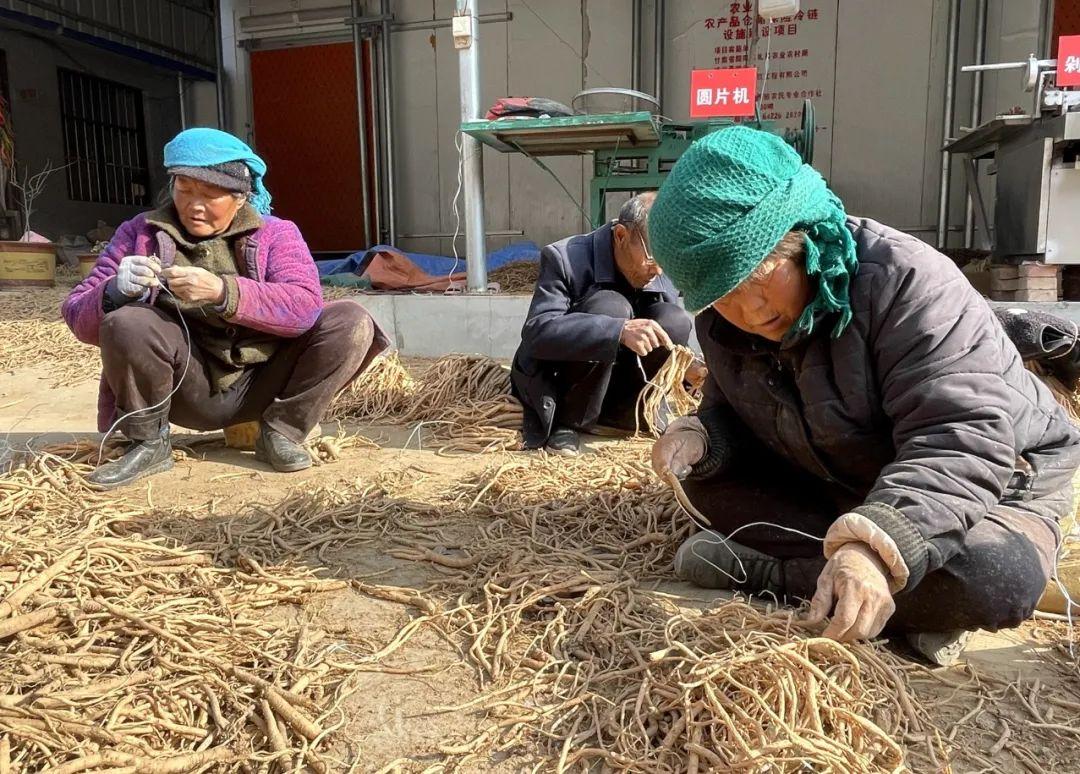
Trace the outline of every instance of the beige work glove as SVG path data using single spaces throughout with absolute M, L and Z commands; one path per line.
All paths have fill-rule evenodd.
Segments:
M 890 576 L 882 559 L 869 545 L 859 542 L 850 542 L 837 549 L 821 572 L 806 622 L 811 625 L 821 623 L 831 611 L 832 619 L 823 635 L 842 642 L 874 638 L 879 634 L 896 609 L 889 585 Z
M 708 436 L 705 428 L 697 416 L 686 416 L 674 420 L 653 446 L 651 456 L 652 467 L 662 479 L 669 471 L 681 480 L 689 475 L 693 466 L 706 456 L 708 446 L 707 442 Z

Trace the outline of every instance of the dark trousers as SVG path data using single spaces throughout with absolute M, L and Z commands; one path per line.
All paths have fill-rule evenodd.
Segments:
M 647 380 L 651 379 L 663 365 L 669 354 L 667 349 L 658 349 L 642 359 L 625 347 L 620 347 L 615 362 L 564 362 L 557 365 L 555 371 L 558 394 L 555 425 L 587 431 L 600 424 L 627 430 L 635 430 L 637 398 Z M 686 346 L 693 326 L 691 316 L 678 305 L 667 302 L 656 302 L 636 307 L 621 293 L 611 290 L 600 290 L 587 297 L 570 311 L 608 316 L 618 319 L 650 319 L 656 321 L 667 333 L 674 344 Z
M 1053 490 L 1027 500 L 1006 498 L 968 531 L 961 550 L 939 569 L 928 574 L 914 589 L 895 595 L 896 611 L 886 628 L 886 632 L 937 631 L 983 628 L 991 631 L 1016 626 L 1030 617 L 1055 566 L 1059 535 L 1053 524 L 1072 508 L 1071 469 L 1059 476 L 1048 470 L 1046 480 L 1056 479 Z M 756 522 L 770 522 L 823 538 L 834 520 L 858 503 L 859 499 L 834 488 L 771 454 L 772 458 L 738 474 L 703 481 L 687 480 L 684 485 L 687 495 L 720 535 L 729 535 L 742 526 Z M 754 526 L 739 531 L 731 540 L 783 561 L 783 586 L 786 595 L 809 600 L 825 563 L 821 542 L 776 528 Z
M 207 357 L 196 345 L 190 348 L 190 361 L 185 372 L 189 349 L 184 331 L 174 314 L 143 304 L 132 304 L 107 314 L 101 325 L 99 341 L 105 379 L 114 393 L 119 415 L 163 402 L 184 374 L 177 391 L 165 407 L 124 420 L 120 428 L 132 441 L 156 438 L 170 422 L 193 430 L 208 431 L 243 422 L 262 420 L 294 442 L 302 442 L 319 421 L 334 396 L 358 374 L 368 358 L 374 335 L 374 322 L 361 305 L 346 301 L 327 304 L 314 326 L 299 338 L 283 339 L 276 353 L 265 363 L 245 369 L 239 379 L 226 390 L 215 393 L 208 374 Z

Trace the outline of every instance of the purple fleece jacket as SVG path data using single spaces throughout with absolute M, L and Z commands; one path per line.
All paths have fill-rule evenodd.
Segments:
M 263 226 L 248 236 L 245 253 L 247 265 L 240 276 L 235 277 L 239 292 L 239 301 L 235 315 L 230 319 L 238 325 L 285 338 L 295 338 L 308 331 L 318 319 L 323 307 L 318 271 L 307 245 L 294 222 L 263 215 Z M 158 255 L 163 267 L 172 265 L 176 248 L 171 237 L 146 222 L 146 214 L 141 214 L 122 224 L 99 257 L 90 275 L 75 287 L 62 306 L 63 317 L 77 338 L 87 344 L 98 345 L 100 325 L 104 317 L 103 298 L 108 283 L 117 273 L 120 261 L 126 255 Z M 102 378 L 99 389 L 97 424 L 100 432 L 108 430 L 116 415 L 115 399 L 107 383 Z M 150 302 L 156 299 L 156 288 Z

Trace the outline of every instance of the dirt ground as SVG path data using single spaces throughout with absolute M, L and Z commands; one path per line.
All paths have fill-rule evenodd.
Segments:
M 409 479 L 409 497 L 443 493 L 464 476 L 484 469 L 495 461 L 495 455 L 441 457 L 431 449 L 419 448 L 415 435 L 400 427 L 349 427 L 379 444 L 379 449 L 348 449 L 339 461 L 294 474 L 276 474 L 251 456 L 218 443 L 197 446 L 196 456 L 178 463 L 175 469 L 119 493 L 117 497 L 167 513 L 236 514 L 259 504 L 279 502 L 295 489 L 352 488 L 360 481 Z M 438 745 L 480 731 L 482 721 L 479 713 L 451 709 L 478 696 L 484 687 L 451 645 L 433 634 L 421 634 L 395 655 L 393 664 L 401 674 L 372 671 L 349 703 L 340 758 L 360 761 L 358 770 L 374 772 L 402 759 L 419 768 L 439 760 Z M 0 440 L 16 448 L 36 440 L 93 437 L 96 384 L 90 381 L 72 387 L 52 388 L 40 368 L 0 374 Z M 1061 647 L 1062 628 L 1041 621 L 1010 632 L 978 635 L 968 653 L 969 661 L 1007 680 L 1037 678 L 1045 684 L 1070 685 L 1074 697 L 1080 684 L 1075 673 L 1062 672 L 1060 660 L 1040 656 Z M 310 620 L 310 625 L 343 640 L 385 643 L 408 619 L 406 608 L 348 590 L 321 595 L 289 613 Z M 391 542 L 363 544 L 323 554 L 324 574 L 421 589 L 433 575 L 428 565 L 391 558 L 386 552 Z M 1046 771 L 1080 771 L 1076 738 L 1064 734 L 1060 746 L 1035 751 Z M 469 770 L 507 772 L 528 770 L 538 763 L 535 750 L 513 750 Z M 702 607 L 716 596 L 674 581 L 663 588 L 689 607 Z M 959 737 L 984 746 L 1003 735 L 997 720 L 965 728 Z M 466 547 L 476 525 L 464 523 L 451 527 L 457 541 Z M 1004 763 L 1001 771 L 1036 770 Z M 1023 738 L 1022 721 L 1013 727 L 1013 738 Z

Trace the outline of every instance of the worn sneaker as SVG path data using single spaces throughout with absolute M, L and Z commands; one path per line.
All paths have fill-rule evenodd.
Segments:
M 911 633 L 906 636 L 908 644 L 920 655 L 928 661 L 938 666 L 951 666 L 958 661 L 966 648 L 972 636 L 973 632 L 966 630 L 955 630 L 947 632 L 927 632 Z
M 571 428 L 563 427 L 557 427 L 552 432 L 547 441 L 546 447 L 549 452 L 564 456 L 575 456 L 579 453 L 580 441 L 579 433 Z
M 729 540 L 725 541 L 718 533 L 703 530 L 686 539 L 675 554 L 674 567 L 677 577 L 702 588 L 725 590 L 739 590 L 755 593 L 767 592 L 778 596 L 783 592 L 782 579 L 782 561 Z

